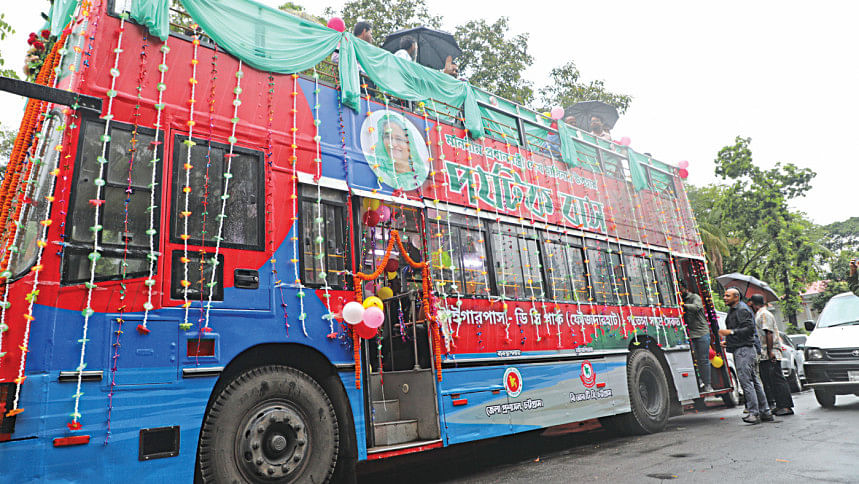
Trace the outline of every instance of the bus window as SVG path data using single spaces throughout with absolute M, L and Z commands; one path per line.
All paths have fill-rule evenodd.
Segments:
M 458 227 L 450 226 L 445 223 L 430 226 L 430 244 L 432 277 L 438 291 L 442 293 L 456 293 L 454 286 L 458 289 L 460 284 L 459 265 L 453 259 L 454 255 L 459 253 L 457 249 L 459 244 Z
M 492 249 L 499 294 L 509 299 L 522 299 L 526 298 L 525 289 L 525 280 L 523 275 L 521 254 L 520 239 L 514 235 L 512 227 L 503 225 L 492 232 Z
M 89 201 L 96 198 L 96 181 L 99 177 L 99 159 L 102 154 L 102 142 L 100 138 L 104 133 L 104 122 L 100 120 L 85 120 L 82 129 L 79 162 L 75 175 L 75 194 L 70 216 L 71 224 L 69 238 L 63 266 L 63 283 L 78 283 L 90 279 L 90 262 L 86 255 L 92 251 L 93 237 L 96 233 L 102 257 L 96 262 L 95 280 L 117 279 L 124 277 L 138 277 L 148 274 L 149 265 L 146 259 L 149 249 L 149 238 L 146 232 L 149 228 L 149 212 L 150 200 L 153 195 L 151 186 L 151 160 L 157 157 L 153 152 L 154 131 L 138 127 L 134 147 L 132 147 L 132 126 L 115 122 L 111 123 L 105 156 L 107 165 L 102 168 L 103 186 L 100 199 L 106 201 L 101 205 L 98 224 L 102 226 L 101 230 L 93 231 L 95 204 Z M 155 201 L 159 199 L 159 185 L 155 185 Z M 156 209 L 154 223 L 158 227 L 159 215 Z M 123 272 L 123 258 L 126 264 Z
M 567 260 L 570 270 L 573 288 L 575 292 L 572 299 L 579 302 L 587 302 L 591 299 L 587 275 L 587 269 L 584 262 L 583 249 L 579 247 L 572 246 L 568 246 L 566 250 Z
M 672 288 L 673 288 L 672 276 L 670 270 L 668 262 L 666 260 L 654 258 L 653 263 L 655 271 L 654 271 L 660 296 L 662 300 L 662 304 L 668 306 L 677 306 L 677 299 Z
M 647 286 L 647 278 L 642 263 L 646 263 L 644 259 L 626 254 L 624 257 L 627 279 L 629 287 L 632 304 L 639 306 L 648 305 L 649 301 L 648 297 L 648 293 L 652 292 Z
M 546 234 L 543 244 L 548 287 L 551 292 L 552 298 L 557 301 L 569 301 L 574 300 L 574 296 L 570 276 L 570 266 L 566 259 L 566 254 L 565 246 L 555 234 Z
M 340 192 L 323 188 L 317 193 L 317 187 L 301 185 L 301 227 L 303 282 L 309 285 L 323 285 L 327 281 L 330 287 L 342 289 L 347 287 L 346 271 L 348 256 L 348 251 L 345 209 L 345 196 Z M 325 280 L 320 276 L 324 268 L 326 275 Z M 320 243 L 318 237 L 322 237 L 320 254 Z M 322 221 L 317 221 L 317 216 L 321 216 Z
M 520 238 L 520 247 L 522 250 L 522 262 L 526 288 L 526 296 L 532 298 L 543 299 L 545 295 L 543 288 L 543 274 L 538 241 L 533 230 L 527 230 L 524 238 Z
M 433 222 L 429 224 L 433 277 L 437 287 L 442 283 L 446 293 L 456 293 L 453 288 L 454 283 L 460 294 L 470 296 L 484 296 L 490 293 L 487 286 L 488 274 L 485 244 L 483 231 L 467 228 L 461 225 L 481 223 L 458 215 L 429 210 L 429 217 Z M 452 245 L 454 253 L 449 253 Z M 448 218 L 450 222 L 458 225 L 449 225 Z
M 586 249 L 593 296 L 595 302 L 605 304 L 617 304 L 622 300 L 620 296 L 626 292 L 620 285 L 621 281 L 616 280 L 621 268 L 618 254 L 614 253 L 610 256 L 606 251 L 594 248 Z
M 221 210 L 226 167 L 225 161 L 229 155 L 230 146 L 198 139 L 192 148 L 190 162 L 194 168 L 190 172 L 190 192 L 188 209 L 193 215 L 187 218 L 187 233 L 185 229 L 185 218 L 179 215 L 185 208 L 185 195 L 183 191 L 186 175 L 183 166 L 188 161 L 188 146 L 184 141 L 188 138 L 177 134 L 174 141 L 173 175 L 175 182 L 173 186 L 172 242 L 181 243 L 179 236 L 184 233 L 190 235 L 189 244 L 204 245 L 214 245 L 218 232 L 218 216 Z M 233 176 L 230 180 L 221 237 L 221 246 L 257 250 L 263 250 L 263 220 L 264 184 L 262 180 L 263 152 L 233 146 L 233 155 L 230 168 Z
M 461 253 L 461 263 L 464 285 L 461 289 L 465 295 L 474 296 L 484 296 L 488 294 L 485 244 L 485 241 L 479 231 L 463 228 L 459 229 Z

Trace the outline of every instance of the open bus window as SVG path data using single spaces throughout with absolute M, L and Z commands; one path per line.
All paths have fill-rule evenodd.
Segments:
M 347 238 L 348 233 L 344 193 L 323 188 L 317 193 L 317 187 L 302 185 L 300 206 L 303 282 L 308 285 L 325 285 L 326 279 L 330 287 L 341 289 L 348 287 L 346 270 L 349 257 Z M 321 275 L 323 268 L 326 275 L 324 279 Z
M 194 168 L 190 170 L 190 189 L 188 210 L 192 214 L 187 220 L 187 232 L 185 228 L 186 217 L 180 217 L 180 212 L 185 211 L 185 195 L 184 190 L 186 175 L 183 165 L 189 162 L 186 136 L 177 135 L 174 140 L 172 225 L 171 238 L 178 243 L 180 235 L 186 233 L 190 236 L 189 243 L 200 245 L 214 245 L 218 232 L 222 200 L 227 179 L 225 175 L 230 146 L 195 138 L 195 144 L 191 149 L 190 163 Z M 263 152 L 233 146 L 233 152 L 227 198 L 221 235 L 221 246 L 257 250 L 263 250 L 264 218 L 260 216 L 264 211 Z
M 138 126 L 136 137 L 132 132 L 132 126 L 115 122 L 111 123 L 105 156 L 106 165 L 101 172 L 104 183 L 100 193 L 101 207 L 97 224 L 102 226 L 101 230 L 94 231 L 96 204 L 90 201 L 96 199 L 97 189 L 95 183 L 99 176 L 99 159 L 103 153 L 101 137 L 104 133 L 104 122 L 100 120 L 86 120 L 83 125 L 74 182 L 75 190 L 70 217 L 69 243 L 64 260 L 63 279 L 64 283 L 75 283 L 90 280 L 88 255 L 92 249 L 93 237 L 97 236 L 102 256 L 96 265 L 95 280 L 103 280 L 144 275 L 149 270 L 144 258 L 149 250 L 149 209 L 152 197 L 159 199 L 157 184 L 153 195 L 150 185 L 152 174 L 151 160 L 160 156 L 153 152 L 154 131 Z M 159 223 L 159 215 L 156 209 L 154 220 L 155 228 Z
M 470 222 L 472 226 L 480 222 L 457 215 L 429 210 L 429 229 L 430 237 L 431 269 L 438 290 L 448 294 L 459 294 L 469 296 L 485 296 L 491 293 L 487 285 L 488 277 L 484 231 L 480 229 L 467 228 L 463 226 Z

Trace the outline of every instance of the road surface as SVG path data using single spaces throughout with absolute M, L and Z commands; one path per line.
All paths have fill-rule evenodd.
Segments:
M 643 482 L 663 480 L 725 484 L 731 482 L 859 482 L 859 397 L 839 395 L 836 409 L 823 409 L 818 405 L 811 390 L 794 395 L 796 416 L 776 417 L 776 422 L 751 426 L 740 421 L 741 408 L 727 409 L 721 406 L 672 418 L 665 432 L 649 436 L 617 437 L 601 429 L 575 433 L 553 428 L 546 432 L 534 432 L 488 441 L 457 445 L 441 450 L 372 463 L 359 467 L 358 482 L 362 484 L 396 483 L 468 483 L 473 484 L 515 482 Z

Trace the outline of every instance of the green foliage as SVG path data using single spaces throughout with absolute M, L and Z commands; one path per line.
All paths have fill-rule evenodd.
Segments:
M 280 10 L 286 12 L 303 19 L 323 25 L 327 25 L 327 21 L 323 17 L 317 16 L 307 12 L 303 6 L 291 2 L 287 2 L 277 7 Z
M 5 20 L 5 14 L 0 12 L 0 41 L 5 40 L 7 37 L 15 32 L 11 25 Z M 0 75 L 17 79 L 19 78 L 14 69 L 5 68 L 6 62 L 3 56 L 2 52 L 0 52 Z
M 717 155 L 715 173 L 731 184 L 718 186 L 709 186 L 690 190 L 690 203 L 703 230 L 718 228 L 718 233 L 710 232 L 709 243 L 705 240 L 705 248 L 711 260 L 717 259 L 716 252 L 722 257 L 722 270 L 714 274 L 737 272 L 751 275 L 769 283 L 783 296 L 781 307 L 794 326 L 797 313 L 802 302 L 799 294 L 807 284 L 817 279 L 830 252 L 820 242 L 823 232 L 800 213 L 792 211 L 788 205 L 791 200 L 803 196 L 811 187 L 811 182 L 816 174 L 812 170 L 789 164 L 776 164 L 773 168 L 765 170 L 755 165 L 750 147 L 750 138 L 737 137 L 733 145 L 724 147 Z M 721 242 L 727 246 L 728 251 L 722 251 Z
M 826 288 L 823 292 L 816 295 L 812 300 L 812 309 L 818 313 L 822 311 L 827 302 L 833 297 L 844 292 L 848 292 L 849 288 L 847 282 L 843 281 L 830 281 L 826 286 Z
M 852 217 L 846 220 L 832 223 L 823 227 L 825 236 L 824 234 L 823 244 L 829 249 L 835 251 L 846 249 L 854 251 L 859 251 L 859 217 Z
M 430 14 L 424 0 L 352 0 L 346 2 L 339 12 L 339 16 L 344 20 L 347 30 L 351 30 L 357 22 L 362 20 L 370 22 L 372 26 L 372 34 L 377 45 L 381 45 L 389 34 L 402 29 L 420 26 L 426 26 L 440 29 L 442 18 Z M 337 11 L 329 7 L 324 12 L 326 17 L 338 15 Z
M 528 51 L 528 34 L 520 34 L 508 39 L 509 21 L 508 17 L 500 17 L 493 25 L 483 19 L 470 21 L 457 27 L 454 35 L 463 53 L 456 61 L 459 67 L 459 71 L 470 83 L 494 94 L 523 105 L 531 104 L 534 94 L 531 82 L 523 78 L 523 71 L 533 63 L 533 58 Z
M 594 100 L 602 101 L 615 107 L 621 115 L 626 112 L 632 100 L 631 96 L 610 92 L 605 88 L 604 81 L 597 80 L 586 83 L 581 79 L 581 74 L 573 60 L 551 70 L 549 84 L 539 90 L 544 106 L 560 105 L 565 107 L 581 101 Z
M 6 126 L 0 125 L 0 164 L 2 164 L 1 172 L 4 169 L 10 158 L 17 132 L 17 131 Z

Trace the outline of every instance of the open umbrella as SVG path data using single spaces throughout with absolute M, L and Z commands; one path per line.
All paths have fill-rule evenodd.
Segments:
M 716 279 L 722 286 L 725 289 L 732 287 L 740 291 L 744 298 L 748 299 L 751 295 L 756 294 L 762 295 L 766 303 L 776 301 L 780 298 L 771 287 L 766 283 L 754 277 L 739 273 L 732 273 L 719 276 Z
M 602 101 L 581 101 L 565 109 L 565 116 L 573 115 L 576 119 L 577 128 L 588 130 L 590 129 L 590 121 L 592 116 L 596 116 L 600 118 L 606 128 L 612 130 L 619 117 L 616 108 Z
M 442 31 L 436 30 L 421 26 L 397 31 L 388 35 L 381 47 L 393 53 L 400 49 L 400 40 L 405 36 L 411 36 L 417 42 L 418 48 L 416 62 L 427 67 L 440 70 L 445 67 L 446 58 L 450 56 L 454 59 L 459 56 L 462 52 L 452 34 Z

